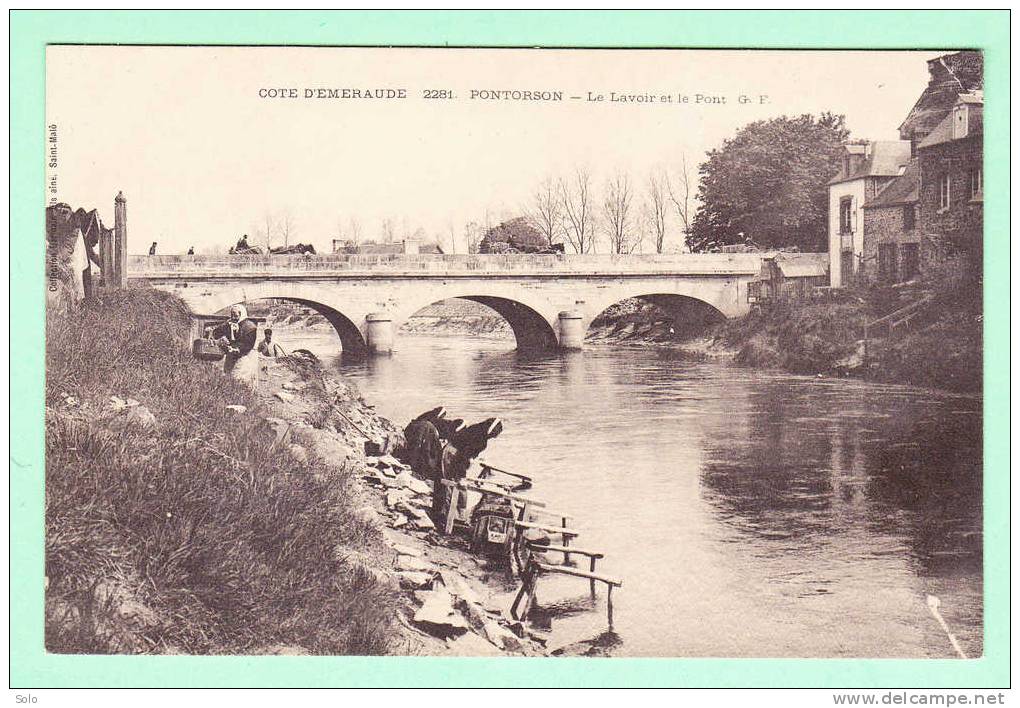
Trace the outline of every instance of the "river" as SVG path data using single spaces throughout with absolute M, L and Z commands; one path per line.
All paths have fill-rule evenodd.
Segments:
M 622 577 L 624 586 L 614 593 L 615 632 L 607 634 L 603 590 L 595 612 L 584 601 L 588 584 L 569 577 L 543 579 L 538 591 L 554 646 L 592 640 L 607 654 L 622 656 L 767 657 L 955 657 L 955 652 L 927 605 L 927 595 L 939 597 L 942 615 L 969 657 L 982 653 L 981 400 L 909 387 L 747 370 L 721 363 L 696 362 L 669 348 L 590 347 L 583 352 L 529 359 L 513 352 L 513 340 L 401 335 L 395 355 L 341 366 L 334 334 L 321 328 L 277 327 L 277 337 L 287 348 L 306 347 L 354 381 L 377 410 L 399 424 L 438 404 L 470 422 L 496 415 L 504 420 L 504 431 L 483 455 L 486 462 L 535 477 L 533 495 L 574 516 L 581 546 L 606 552 L 599 570 Z

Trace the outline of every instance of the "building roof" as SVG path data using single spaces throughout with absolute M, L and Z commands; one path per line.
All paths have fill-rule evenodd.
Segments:
M 902 174 L 887 184 L 876 196 L 865 203 L 862 208 L 883 207 L 916 203 L 919 198 L 919 163 L 917 159 L 912 159 L 905 167 Z
M 901 139 L 923 139 L 938 125 L 957 101 L 958 94 L 981 90 L 983 86 L 983 57 L 980 51 L 966 50 L 940 56 L 928 61 L 929 81 L 926 87 L 899 128 Z
M 785 278 L 822 277 L 828 275 L 829 259 L 828 253 L 803 253 L 781 252 L 770 252 L 763 257 L 773 260 Z M 768 269 L 763 269 L 763 273 L 760 279 L 767 280 L 771 279 Z
M 910 143 L 906 141 L 873 141 L 866 146 L 860 145 L 850 145 L 844 146 L 850 154 L 865 154 L 864 160 L 851 167 L 850 173 L 846 173 L 846 164 L 841 165 L 839 173 L 829 181 L 830 185 L 861 178 L 883 176 L 889 177 L 898 175 L 902 166 L 910 160 Z M 871 148 L 865 152 L 864 147 Z
M 983 100 L 980 93 L 976 94 L 961 94 L 960 99 L 956 105 L 966 105 L 968 110 L 967 129 L 967 135 L 960 139 L 983 135 Z M 956 140 L 953 135 L 954 125 L 954 112 L 950 111 L 919 145 L 917 149 L 922 149 Z

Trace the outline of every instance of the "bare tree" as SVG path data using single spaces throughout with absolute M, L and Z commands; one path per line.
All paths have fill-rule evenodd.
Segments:
M 484 233 L 482 226 L 474 221 L 466 223 L 464 230 L 465 241 L 468 253 L 473 254 L 478 253 L 479 245 Z
M 530 208 L 526 210 L 528 218 L 532 225 L 547 238 L 550 244 L 557 240 L 563 226 L 563 207 L 555 183 L 552 178 L 546 178 L 540 185 L 535 194 Z
M 362 229 L 360 221 L 357 217 L 351 216 L 348 220 L 346 235 L 346 239 L 352 246 L 356 246 L 361 242 Z
M 454 223 L 451 218 L 448 222 L 449 244 L 449 253 L 452 254 L 456 253 L 456 233 Z
M 680 173 L 675 185 L 668 172 L 665 173 L 666 187 L 671 201 L 679 219 L 682 231 L 685 237 L 690 234 L 691 223 L 693 216 L 691 209 L 691 182 L 686 155 L 681 154 L 681 162 Z
M 560 202 L 565 216 L 564 231 L 568 241 L 578 254 L 594 252 L 595 223 L 593 199 L 591 191 L 591 182 L 590 173 L 587 168 L 580 167 L 575 169 L 573 177 L 569 180 L 561 178 L 557 183 Z
M 395 225 L 392 219 L 387 218 L 382 221 L 381 227 L 383 243 L 391 243 L 394 241 L 395 231 L 396 230 Z
M 631 209 L 632 195 L 629 176 L 623 173 L 618 173 L 612 178 L 607 180 L 603 208 L 611 251 L 618 254 L 630 253 L 636 248 L 638 241 L 633 227 Z
M 284 247 L 288 247 L 291 236 L 296 232 L 296 227 L 294 217 L 289 209 L 283 209 L 277 217 L 277 225 L 279 234 L 283 237 Z
M 266 253 L 270 251 L 274 234 L 275 224 L 272 214 L 267 209 L 261 221 L 253 230 L 254 236 L 257 243 L 265 242 L 266 246 Z
M 646 215 L 651 226 L 654 238 L 656 253 L 662 254 L 665 239 L 667 214 L 668 209 L 666 183 L 669 178 L 665 175 L 659 176 L 653 171 L 649 176 L 648 191 L 646 205 Z

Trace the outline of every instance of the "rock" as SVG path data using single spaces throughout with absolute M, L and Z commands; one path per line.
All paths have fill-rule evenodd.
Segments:
M 226 409 L 232 411 L 236 413 L 244 413 L 247 411 L 247 407 L 243 405 L 237 404 L 226 405 Z
M 412 476 L 409 471 L 404 471 L 395 476 L 395 481 L 404 487 L 409 489 L 417 494 L 426 495 L 431 495 L 432 489 L 429 484 Z
M 498 656 L 502 654 L 497 648 L 478 635 L 472 632 L 468 632 L 458 637 L 445 640 L 452 655 L 465 657 L 486 656 Z
M 304 387 L 288 381 L 281 384 L 282 388 L 289 391 L 299 391 Z
M 385 498 L 387 506 L 392 509 L 397 507 L 400 504 L 408 502 L 409 490 L 401 489 L 387 489 Z
M 413 619 L 415 623 L 436 636 L 445 637 L 461 635 L 468 631 L 469 627 L 468 623 L 461 614 L 454 609 L 451 596 L 443 589 L 442 591 L 431 591 L 417 594 L 423 597 L 424 601 L 422 605 L 416 612 Z
M 305 448 L 296 444 L 289 444 L 288 449 L 298 462 L 303 463 L 308 463 L 308 454 Z
M 432 583 L 433 577 L 432 573 L 421 571 L 401 571 L 396 574 L 401 587 L 407 589 L 417 590 L 429 587 Z
M 458 574 L 454 571 L 449 569 L 442 569 L 440 573 L 443 584 L 452 595 L 476 606 L 480 601 L 476 592 L 469 587 L 466 581 Z
M 379 470 L 372 470 L 372 475 L 375 481 L 388 489 L 396 489 L 401 487 L 400 483 L 384 474 Z
M 127 413 L 125 419 L 128 424 L 137 426 L 146 429 L 150 429 L 156 427 L 157 423 L 155 417 L 147 407 L 138 405 L 140 406 L 131 407 L 127 409 Z
M 406 545 L 396 544 L 392 548 L 400 555 L 406 555 L 416 557 L 420 557 L 424 554 L 420 549 Z
M 380 520 L 378 512 L 372 506 L 364 506 L 355 511 L 354 515 L 359 520 L 369 524 L 378 524 Z
M 523 650 L 524 647 L 521 641 L 512 631 L 493 621 L 489 621 L 484 624 L 483 631 L 485 637 L 494 645 L 504 651 L 518 652 Z
M 435 524 L 428 515 L 424 514 L 416 517 L 412 520 L 412 525 L 419 530 L 430 530 L 435 529 Z
M 403 469 L 407 469 L 407 466 L 389 454 L 376 458 L 379 465 L 392 468 Z
M 402 514 L 398 513 L 390 524 L 391 528 L 400 528 L 404 526 L 408 523 L 408 518 Z
M 278 398 L 282 401 L 287 402 L 293 401 L 295 398 L 294 394 L 283 391 L 280 391 L 275 394 L 277 398 Z
M 433 564 L 420 558 L 408 555 L 398 555 L 395 563 L 396 567 L 399 571 L 414 571 L 418 572 L 433 571 L 437 568 Z

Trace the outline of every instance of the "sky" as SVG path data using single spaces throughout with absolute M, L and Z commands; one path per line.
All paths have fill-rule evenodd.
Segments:
M 419 230 L 449 251 L 465 252 L 464 227 L 470 221 L 493 224 L 528 210 L 540 183 L 586 166 L 599 195 L 608 177 L 627 172 L 635 189 L 634 215 L 638 215 L 649 173 L 670 170 L 675 176 L 684 157 L 692 169 L 747 122 L 783 115 L 844 113 L 853 138 L 898 140 L 897 128 L 928 82 L 926 61 L 942 52 L 666 50 L 422 49 L 52 46 L 47 49 L 47 124 L 56 126 L 57 166 L 46 171 L 58 186 L 45 198 L 99 211 L 107 227 L 113 224 L 113 197 L 122 190 L 127 200 L 130 253 L 144 253 L 157 240 L 159 253 L 224 252 L 245 232 L 257 243 L 266 221 L 291 223 L 290 242 L 306 242 L 328 252 L 332 238 L 349 236 L 354 222 L 362 240 L 380 239 L 389 220 L 398 239 Z M 305 98 L 306 89 L 404 89 L 407 98 Z M 475 92 L 511 91 L 562 92 L 563 101 L 490 100 Z M 269 98 L 272 89 L 295 90 L 299 98 Z M 653 96 L 652 102 L 612 101 L 613 96 Z M 454 98 L 425 99 L 425 91 L 445 91 Z M 679 243 L 677 224 L 670 224 L 670 246 Z M 272 245 L 283 242 L 277 226 Z

